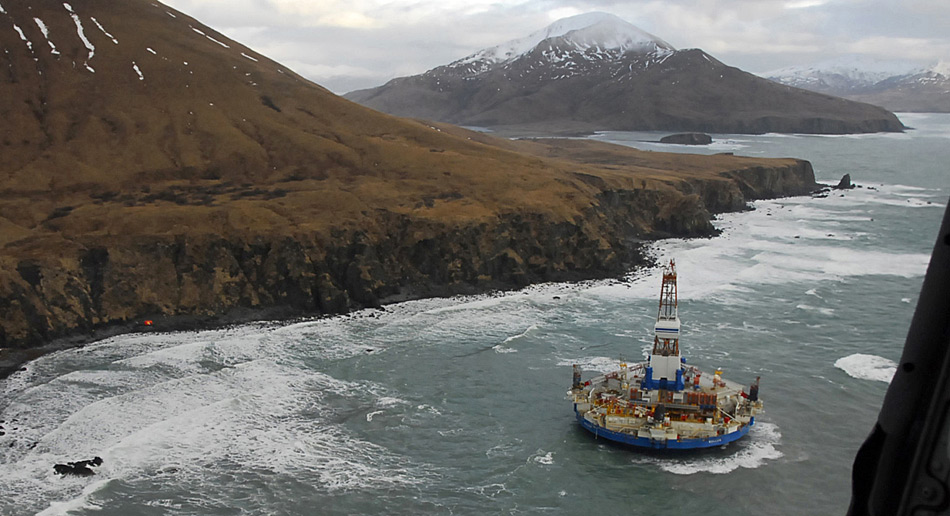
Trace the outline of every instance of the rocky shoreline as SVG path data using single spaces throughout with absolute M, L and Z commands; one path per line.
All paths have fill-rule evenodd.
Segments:
M 372 227 L 345 227 L 322 233 L 246 238 L 202 234 L 113 240 L 98 247 L 88 247 L 72 260 L 21 260 L 16 268 L 22 280 L 0 289 L 0 304 L 9 307 L 0 318 L 0 377 L 4 377 L 41 355 L 127 332 L 205 329 L 252 321 L 339 314 L 405 300 L 513 289 L 540 282 L 612 278 L 649 262 L 642 250 L 643 242 L 670 237 L 710 237 L 718 233 L 710 222 L 712 214 L 744 210 L 752 200 L 807 194 L 818 189 L 810 163 L 791 159 L 788 164 L 769 167 L 755 166 L 677 182 L 673 188 L 617 188 L 594 176 L 585 179 L 599 190 L 594 204 L 569 220 L 523 211 L 504 213 L 467 224 L 443 223 L 380 210 Z

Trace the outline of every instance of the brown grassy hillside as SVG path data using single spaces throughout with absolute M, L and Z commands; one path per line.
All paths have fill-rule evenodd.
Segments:
M 641 258 L 629 239 L 673 234 L 710 235 L 709 212 L 741 208 L 749 198 L 806 192 L 815 185 L 810 166 L 804 161 L 670 155 L 574 142 L 510 142 L 446 126 L 394 118 L 348 102 L 181 13 L 150 0 L 89 0 L 67 8 L 59 1 L 4 2 L 0 20 L 0 132 L 0 347 L 34 345 L 56 337 L 119 322 L 175 315 L 215 316 L 241 309 L 287 308 L 287 313 L 329 313 L 375 304 L 388 298 L 483 289 L 542 280 L 615 274 Z M 48 29 L 48 41 L 34 16 Z

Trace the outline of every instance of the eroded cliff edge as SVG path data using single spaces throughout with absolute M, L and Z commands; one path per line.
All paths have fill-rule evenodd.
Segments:
M 57 208 L 43 224 L 49 233 L 8 242 L 0 259 L 0 347 L 31 348 L 61 336 L 84 334 L 105 326 L 176 316 L 194 316 L 211 320 L 234 313 L 288 316 L 342 313 L 359 307 L 378 306 L 388 300 L 516 287 L 537 282 L 607 277 L 620 274 L 644 262 L 642 241 L 666 237 L 699 237 L 715 235 L 711 214 L 745 209 L 750 200 L 805 194 L 817 189 L 811 164 L 798 159 L 766 160 L 725 156 L 687 157 L 662 153 L 642 153 L 600 145 L 565 141 L 511 143 L 550 162 L 577 168 L 551 180 L 570 186 L 565 196 L 546 200 L 546 190 L 523 190 L 533 201 L 487 211 L 464 204 L 470 193 L 454 190 L 411 198 L 396 208 L 377 206 L 355 219 L 332 216 L 318 224 L 261 220 L 260 210 L 296 192 L 260 189 L 258 200 L 247 194 L 230 203 L 208 203 L 206 190 L 169 188 L 169 200 L 155 200 L 155 190 L 77 207 Z M 166 227 L 161 231 L 91 231 L 106 222 L 94 217 L 119 218 L 153 206 Z M 223 218 L 229 221 L 219 231 L 194 221 Z M 568 199 L 573 205 L 548 206 Z

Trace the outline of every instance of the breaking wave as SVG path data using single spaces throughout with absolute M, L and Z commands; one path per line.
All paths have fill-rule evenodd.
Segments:
M 740 468 L 755 469 L 763 466 L 769 461 L 781 458 L 784 454 L 775 447 L 781 442 L 781 434 L 776 424 L 762 422 L 757 422 L 745 438 L 731 445 L 737 448 L 731 456 L 714 458 L 662 459 L 655 459 L 656 464 L 663 470 L 678 475 L 690 475 L 699 473 L 726 474 Z
M 893 361 L 879 356 L 858 353 L 843 357 L 837 360 L 833 365 L 856 379 L 877 381 L 890 383 L 896 371 L 897 364 Z

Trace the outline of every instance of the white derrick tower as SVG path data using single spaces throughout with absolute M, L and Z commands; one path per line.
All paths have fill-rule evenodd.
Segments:
M 655 329 L 654 345 L 650 358 L 650 362 L 644 387 L 649 388 L 659 388 L 678 391 L 684 388 L 683 382 L 682 359 L 679 346 L 679 338 L 681 325 L 678 317 L 677 296 L 677 278 L 674 261 L 672 260 L 663 270 L 659 306 Z

